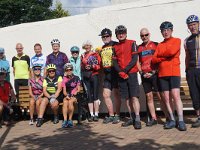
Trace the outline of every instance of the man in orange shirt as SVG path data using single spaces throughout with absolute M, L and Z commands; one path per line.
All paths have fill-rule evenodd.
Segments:
M 164 41 L 158 44 L 151 63 L 158 64 L 159 89 L 160 90 L 165 102 L 170 116 L 170 120 L 166 122 L 165 126 L 164 124 L 164 129 L 171 129 L 175 127 L 176 125 L 175 119 L 170 104 L 170 95 L 171 95 L 175 103 L 177 112 L 178 114 L 179 121 L 178 122 L 178 129 L 181 131 L 186 131 L 186 126 L 183 120 L 183 107 L 182 102 L 180 98 L 180 53 L 181 39 L 172 37 L 173 28 L 173 24 L 171 22 L 165 21 L 160 26 L 161 33 L 164 38 Z

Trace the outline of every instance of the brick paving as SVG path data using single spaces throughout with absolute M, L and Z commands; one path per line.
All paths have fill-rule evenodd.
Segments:
M 38 149 L 53 150 L 57 149 L 78 150 L 113 150 L 120 149 L 118 150 L 134 149 L 138 149 L 155 150 L 159 149 L 164 150 L 170 150 L 174 149 L 181 150 L 196 150 L 200 149 L 200 128 L 191 128 L 191 121 L 194 121 L 194 118 L 190 117 L 187 121 L 187 126 L 188 130 L 185 132 L 181 132 L 176 129 L 167 130 L 163 130 L 163 125 L 161 124 L 151 127 L 145 127 L 144 121 L 142 130 L 136 130 L 131 126 L 124 128 L 121 127 L 121 124 L 110 124 L 106 125 L 102 124 L 102 119 L 98 122 L 88 123 L 87 121 L 81 126 L 76 126 L 72 129 L 61 129 L 61 120 L 58 124 L 54 125 L 51 121 L 47 121 L 41 128 L 37 128 L 34 126 L 29 126 L 27 121 L 22 121 L 18 122 L 11 127 L 7 127 L 3 126 L 0 130 L 0 137 L 1 135 L 0 144 L 0 149 L 4 150 L 29 149 L 27 150 Z

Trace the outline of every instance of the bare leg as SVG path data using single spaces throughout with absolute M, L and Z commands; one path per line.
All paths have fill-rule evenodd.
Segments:
M 40 106 L 38 118 L 43 118 L 44 113 L 47 105 L 48 105 L 49 102 L 47 98 L 44 98 L 42 101 Z
M 103 90 L 103 94 L 104 100 L 108 110 L 109 116 L 114 116 L 113 105 L 111 98 L 111 91 L 109 89 L 105 88 Z
M 116 110 L 116 114 L 119 115 L 120 115 L 121 101 L 119 91 L 119 89 L 114 88 L 113 90 L 115 102 Z
M 63 116 L 64 120 L 67 120 L 67 115 L 68 111 L 69 99 L 68 101 L 65 97 L 63 100 L 63 108 L 62 106 Z
M 148 107 L 152 118 L 155 119 L 157 119 L 155 111 L 154 103 L 153 98 L 153 94 L 154 93 L 150 92 L 146 94 Z
M 69 120 L 72 120 L 73 115 L 74 111 L 74 101 L 75 100 L 71 99 L 69 101 L 69 108 L 68 106 L 69 110 L 68 114 L 69 112 Z
M 30 100 L 29 106 L 30 112 L 30 119 L 33 119 L 33 116 L 35 108 L 35 101 L 32 97 Z

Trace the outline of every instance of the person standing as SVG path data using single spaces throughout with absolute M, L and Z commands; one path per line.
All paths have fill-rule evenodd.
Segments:
M 199 24 L 199 20 L 198 16 L 194 15 L 190 15 L 186 20 L 186 24 L 187 24 L 189 31 L 190 29 L 191 35 L 187 38 L 186 38 L 184 46 L 185 48 L 185 52 L 186 56 L 185 60 L 186 70 L 186 77 L 189 88 L 190 94 L 193 104 L 193 108 L 194 108 L 196 112 L 197 118 L 196 122 L 193 123 L 192 126 L 194 128 L 200 127 L 200 41 L 199 43 L 200 37 Z
M 157 119 L 155 111 L 153 96 L 153 95 L 152 91 L 156 92 L 158 98 L 161 104 L 161 107 L 166 117 L 168 115 L 166 107 L 163 100 L 162 100 L 160 95 L 158 91 L 158 81 L 157 66 L 152 64 L 152 58 L 156 48 L 158 44 L 157 42 L 154 42 L 150 40 L 150 33 L 148 29 L 146 28 L 142 28 L 140 31 L 140 35 L 142 42 L 143 40 L 142 44 L 140 44 L 138 49 L 140 66 L 142 66 L 138 69 L 140 70 L 139 72 L 141 76 L 143 88 L 146 95 L 147 103 L 151 116 L 151 120 L 149 120 L 146 124 L 146 126 L 150 126 L 158 124 L 157 123 Z
M 114 52 L 113 57 L 113 61 L 115 69 L 118 73 L 119 76 L 118 81 L 121 99 L 128 101 L 127 103 L 129 103 L 131 108 L 132 107 L 133 107 L 135 112 L 135 116 L 133 124 L 135 129 L 141 129 L 141 125 L 140 116 L 139 111 L 140 113 L 140 104 L 138 99 L 139 95 L 139 85 L 137 75 L 138 69 L 137 65 L 138 59 L 138 55 L 136 42 L 133 40 L 128 40 L 127 37 L 127 29 L 124 25 L 120 25 L 116 27 L 115 32 L 116 36 L 119 41 L 119 43 L 115 45 L 114 44 L 113 50 Z
M 66 54 L 60 51 L 60 41 L 57 39 L 53 39 L 51 42 L 52 47 L 53 51 L 52 53 L 47 56 L 46 65 L 47 67 L 47 65 L 52 64 L 56 65 L 56 75 L 59 76 L 63 77 L 64 73 L 64 69 L 63 67 L 67 62 L 68 64 L 68 58 Z
M 1 47 L 0 48 L 0 68 L 4 68 L 5 69 L 7 73 L 6 78 L 7 81 L 10 82 L 10 66 L 8 60 L 6 60 L 5 51 L 5 49 Z
M 112 41 L 112 32 L 110 29 L 106 28 L 105 28 L 101 31 L 100 35 L 104 44 L 99 52 L 102 62 L 102 66 L 104 73 L 103 93 L 104 100 L 108 110 L 109 116 L 104 119 L 103 122 L 104 123 L 106 124 L 111 122 L 114 124 L 120 122 L 120 109 L 121 103 L 119 95 L 118 85 L 118 81 L 117 80 L 118 76 L 116 71 L 113 66 L 112 55 L 113 57 L 113 46 L 118 43 L 114 41 Z M 111 93 L 113 90 L 115 102 L 116 108 L 116 114 L 114 114 L 113 103 L 111 99 Z
M 180 96 L 180 54 L 181 40 L 172 36 L 173 30 L 173 24 L 168 21 L 164 21 L 160 26 L 161 33 L 164 39 L 164 41 L 160 43 L 159 43 L 153 56 L 152 62 L 155 64 L 158 64 L 159 89 L 161 92 L 162 96 L 164 99 L 168 112 L 170 116 L 170 120 L 164 125 L 164 129 L 170 129 L 175 128 L 176 124 L 175 118 L 172 109 L 170 105 L 170 95 L 171 95 L 175 103 L 178 116 L 178 129 L 181 131 L 186 131 L 187 129 L 183 119 L 183 105 Z
M 19 86 L 28 86 L 28 80 L 30 76 L 30 59 L 28 55 L 24 54 L 23 50 L 24 48 L 22 44 L 21 43 L 17 43 L 16 46 L 17 55 L 12 58 L 12 63 L 14 78 L 14 84 L 17 97 L 18 100 L 19 90 Z

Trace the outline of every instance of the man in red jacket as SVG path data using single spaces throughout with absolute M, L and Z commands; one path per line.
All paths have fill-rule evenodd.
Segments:
M 163 37 L 164 37 L 164 41 L 158 44 L 151 63 L 158 64 L 158 68 L 159 86 L 159 90 L 160 90 L 166 104 L 170 117 L 170 121 L 167 121 L 167 122 L 164 126 L 165 129 L 170 129 L 175 128 L 176 124 L 172 109 L 171 110 L 170 101 L 170 95 L 171 95 L 175 103 L 178 116 L 179 120 L 178 121 L 178 129 L 181 131 L 186 131 L 186 126 L 183 120 L 183 105 L 180 96 L 180 53 L 181 39 L 172 37 L 173 28 L 173 24 L 171 22 L 165 21 L 160 25 L 160 29 Z
M 127 29 L 124 25 L 120 25 L 116 27 L 115 32 L 116 36 L 119 41 L 119 43 L 114 46 L 113 51 L 113 61 L 114 67 L 118 73 L 119 77 L 118 81 L 121 98 L 127 100 L 125 101 L 129 101 L 131 107 L 133 107 L 135 112 L 135 116 L 133 124 L 135 129 L 141 129 L 140 114 L 139 115 L 140 109 L 140 104 L 138 99 L 139 95 L 139 87 L 137 75 L 138 69 L 137 65 L 138 59 L 137 46 L 135 41 L 126 39 L 127 37 Z

